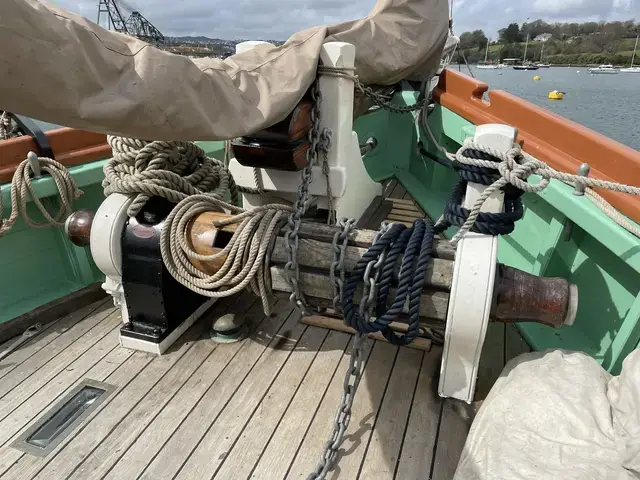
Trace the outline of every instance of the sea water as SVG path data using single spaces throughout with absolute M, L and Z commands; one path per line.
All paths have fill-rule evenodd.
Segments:
M 510 68 L 498 70 L 479 70 L 471 66 L 472 71 L 477 78 L 489 84 L 490 89 L 503 90 L 574 121 L 640 151 L 640 74 L 631 74 L 621 73 L 614 75 L 590 74 L 584 67 L 554 67 L 532 71 L 517 71 Z M 566 92 L 563 100 L 551 100 L 546 97 L 551 90 Z M 461 73 L 469 74 L 467 67 L 462 65 Z M 537 81 L 532 80 L 535 75 L 541 76 L 541 80 Z M 458 65 L 449 67 L 458 71 Z

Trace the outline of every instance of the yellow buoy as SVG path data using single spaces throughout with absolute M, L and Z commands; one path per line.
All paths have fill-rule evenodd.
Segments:
M 541 77 L 537 75 L 533 77 L 533 80 L 536 81 L 541 80 Z
M 560 92 L 556 90 L 549 92 L 548 97 L 549 99 L 558 100 L 562 100 L 564 95 L 564 92 Z

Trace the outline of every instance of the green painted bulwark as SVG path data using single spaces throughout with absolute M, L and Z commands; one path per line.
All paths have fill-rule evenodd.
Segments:
M 574 326 L 555 329 L 535 324 L 518 324 L 521 334 L 536 351 L 554 348 L 583 351 L 593 356 L 610 372 L 619 372 L 624 357 L 640 343 L 640 241 L 615 224 L 586 197 L 574 196 L 571 187 L 553 180 L 550 186 L 539 194 L 524 194 L 525 214 L 512 234 L 500 238 L 498 258 L 500 262 L 537 275 L 562 277 L 577 285 L 579 290 L 579 307 Z M 439 217 L 458 177 L 455 172 L 417 153 L 416 149 L 396 144 L 396 127 L 389 128 L 381 117 L 388 118 L 387 112 L 378 112 L 367 118 L 368 134 L 385 139 L 384 153 L 368 164 L 369 172 L 375 172 L 377 180 L 395 177 L 433 220 Z M 429 125 L 438 142 L 450 151 L 455 152 L 467 136 L 473 136 L 476 127 L 453 112 L 437 105 L 429 117 Z M 440 155 L 422 128 L 414 127 L 413 146 L 420 142 L 431 155 Z M 409 168 L 388 168 L 400 164 L 394 159 L 397 151 L 409 153 Z M 455 232 L 451 228 L 445 236 L 449 237 Z M 376 122 L 384 129 L 375 131 Z M 529 181 L 534 183 L 540 180 L 533 176 Z
M 0 323 L 5 322 L 54 300 L 81 289 L 93 283 L 104 281 L 104 276 L 94 264 L 89 248 L 77 247 L 68 240 L 61 228 L 32 229 L 26 226 L 22 220 L 18 220 L 11 231 L 0 240 Z M 101 183 L 104 177 L 103 168 L 105 160 L 69 168 L 83 194 L 80 198 L 74 201 L 74 210 L 84 209 L 96 210 L 104 198 Z M 33 181 L 34 191 L 49 211 L 56 212 L 59 207 L 56 185 L 50 177 L 45 177 Z M 210 156 L 220 159 L 224 157 L 224 142 L 200 142 L 199 144 Z M 10 204 L 10 189 L 8 184 L 2 184 L 0 189 L 6 209 Z M 29 213 L 37 222 L 43 219 L 31 201 L 26 208 Z

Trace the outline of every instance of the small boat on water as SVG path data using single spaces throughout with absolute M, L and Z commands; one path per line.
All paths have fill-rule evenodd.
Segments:
M 640 74 L 640 66 L 634 66 L 634 62 L 638 45 L 638 41 L 640 37 L 640 35 L 637 35 L 632 56 L 630 67 L 628 67 L 620 68 L 620 72 L 623 73 L 636 73 Z
M 609 64 L 605 64 L 597 67 L 591 68 L 588 69 L 588 72 L 592 74 L 616 74 L 620 73 L 620 70 L 614 67 L 613 65 Z
M 530 64 L 525 64 L 521 65 L 514 65 L 513 68 L 515 70 L 538 70 L 540 67 L 538 65 Z
M 549 64 L 538 63 L 534 65 L 538 66 L 536 67 L 543 68 L 549 68 L 552 66 Z
M 488 39 L 486 47 L 485 52 L 484 62 L 477 65 L 477 68 L 479 69 L 490 70 L 497 69 L 500 67 L 496 64 L 491 63 L 487 63 L 488 53 L 489 44 L 489 40 Z
M 522 64 L 518 65 L 514 65 L 513 68 L 515 70 L 536 70 L 540 68 L 538 65 L 527 61 L 527 50 L 529 39 L 529 34 L 527 34 L 527 35 L 522 63 Z

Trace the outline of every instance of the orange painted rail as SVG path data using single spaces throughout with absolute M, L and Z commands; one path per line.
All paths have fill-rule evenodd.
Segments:
M 56 160 L 68 167 L 111 157 L 111 150 L 104 135 L 70 128 L 62 128 L 45 132 Z M 39 153 L 37 145 L 30 136 L 23 136 L 0 142 L 0 182 L 7 182 L 11 181 L 16 168 L 26 157 L 29 150 Z
M 487 84 L 447 68 L 442 74 L 434 93 L 435 101 L 476 125 L 491 123 L 508 124 L 518 129 L 517 140 L 525 151 L 546 163 L 556 170 L 575 174 L 584 161 L 591 166 L 590 176 L 634 186 L 640 186 L 640 152 L 576 123 L 503 91 L 492 91 L 488 92 L 489 102 L 483 100 L 483 95 L 489 90 Z M 640 197 L 598 189 L 599 193 L 616 208 L 636 222 L 640 223 Z

